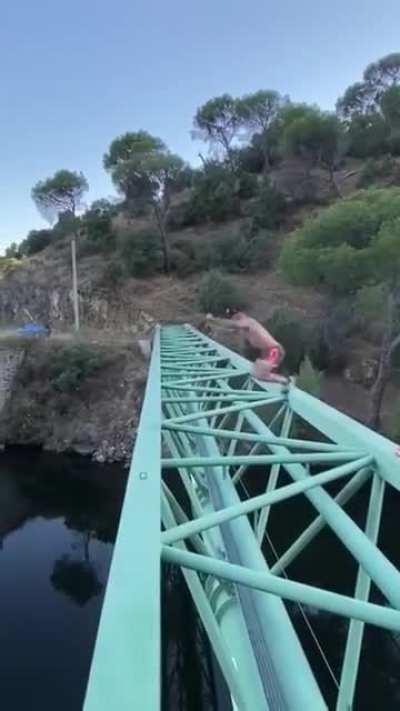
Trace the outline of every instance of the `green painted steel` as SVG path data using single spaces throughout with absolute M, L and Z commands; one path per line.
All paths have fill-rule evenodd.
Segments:
M 337 707 L 338 711 L 344 711 L 353 706 L 358 668 L 360 659 L 365 620 L 352 619 L 350 623 L 342 669 Z M 385 488 L 385 481 L 376 475 L 373 477 L 365 531 L 370 540 L 376 544 L 378 538 Z M 363 568 L 359 567 L 354 595 L 356 600 L 367 601 L 370 593 L 371 579 Z
M 222 673 L 238 711 L 323 711 L 327 706 L 289 618 L 284 600 L 291 600 L 351 619 L 337 701 L 337 711 L 352 708 L 363 645 L 363 631 L 365 623 L 400 632 L 400 573 L 377 547 L 385 483 L 400 490 L 400 463 L 393 443 L 296 388 L 257 381 L 250 376 L 251 363 L 189 326 L 170 326 L 156 329 L 145 399 L 91 668 L 84 709 L 90 711 L 139 709 L 149 711 L 160 710 L 160 560 L 180 566 Z M 316 538 L 327 525 L 358 563 L 358 574 L 353 598 L 279 576 Z M 305 496 L 316 511 L 316 517 L 269 570 L 262 552 L 271 509 L 291 496 Z M 365 532 L 342 507 L 373 477 Z M 265 471 L 264 493 L 256 496 L 239 495 L 256 465 Z M 298 419 L 309 424 L 320 433 L 315 440 L 289 436 Z M 191 506 L 184 509 L 172 492 L 172 480 L 179 476 Z M 381 606 L 368 602 L 371 580 L 382 590 L 387 602 Z M 348 481 L 334 498 L 326 491 L 326 484 L 346 476 Z M 284 470 L 293 481 L 279 486 L 280 472 Z M 164 481 L 161 486 L 160 469 L 164 469 Z
M 270 505 L 280 502 L 318 486 L 331 482 L 355 472 L 371 463 L 372 457 L 366 457 L 311 477 L 302 481 L 283 486 L 276 490 L 252 498 L 245 502 L 238 503 L 235 505 L 194 520 L 175 529 L 170 529 L 161 535 L 163 543 L 172 543 L 212 527 Z
M 187 568 L 199 571 L 222 579 L 274 594 L 280 597 L 304 603 L 332 613 L 352 618 L 373 624 L 389 630 L 400 631 L 400 611 L 342 595 L 275 576 L 269 573 L 262 573 L 255 571 L 217 559 L 195 553 L 179 551 L 171 546 L 164 546 L 162 550 L 162 555 L 165 560 Z
M 91 668 L 84 707 L 84 711 L 131 711 L 135 709 L 159 710 L 160 706 L 160 496 L 161 451 L 160 434 L 161 419 L 159 333 L 157 328 L 154 338 L 153 350 L 146 392 L 120 522 Z

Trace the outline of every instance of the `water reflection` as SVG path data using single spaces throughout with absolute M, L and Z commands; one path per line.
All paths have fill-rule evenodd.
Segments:
M 126 475 L 120 467 L 99 467 L 78 458 L 56 457 L 38 452 L 15 451 L 0 456 L 0 691 L 3 708 L 12 711 L 29 708 L 47 710 L 73 711 L 81 709 L 86 683 L 117 526 Z
M 84 695 L 126 480 L 126 473 L 119 467 L 96 466 L 82 458 L 59 457 L 36 451 L 15 451 L 0 456 L 0 705 L 7 711 L 24 711 L 28 709 L 46 711 L 81 711 Z M 163 711 L 225 711 L 228 707 L 222 701 L 224 685 L 214 682 L 215 670 L 200 622 L 195 614 L 190 595 L 179 571 L 169 566 L 163 570 L 162 630 L 163 648 Z

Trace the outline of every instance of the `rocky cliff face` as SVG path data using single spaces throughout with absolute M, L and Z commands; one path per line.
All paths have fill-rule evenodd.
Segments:
M 69 451 L 91 456 L 97 461 L 129 461 L 132 446 L 138 422 L 142 398 L 146 381 L 146 362 L 136 347 L 116 344 L 91 346 L 101 358 L 102 365 L 76 386 L 63 391 L 56 387 L 52 375 L 52 366 L 55 354 L 67 346 L 56 338 L 46 341 L 28 344 L 22 361 L 21 351 L 15 352 L 9 349 L 7 357 L 0 349 L 0 382 L 9 396 L 0 412 L 0 442 L 4 444 L 39 446 L 57 452 Z

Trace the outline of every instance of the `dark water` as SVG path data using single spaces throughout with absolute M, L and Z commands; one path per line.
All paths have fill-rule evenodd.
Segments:
M 71 711 L 81 709 L 114 542 L 125 481 L 125 474 L 120 467 L 97 467 L 80 458 L 57 457 L 39 452 L 22 450 L 0 455 L 0 689 L 1 707 L 9 711 L 28 709 Z
M 16 450 L 0 455 L 0 702 L 4 711 L 54 711 L 79 711 L 82 707 L 86 684 L 127 475 L 119 466 L 95 466 L 83 458 L 54 456 L 37 451 Z M 163 711 L 223 711 L 230 706 L 181 573 L 170 565 L 163 569 L 162 600 L 163 663 L 162 667 Z M 366 626 L 355 711 L 395 710 L 400 708 L 400 636 Z M 352 595 L 356 570 L 350 556 L 330 532 L 325 529 L 288 570 L 289 577 Z M 312 510 L 305 500 L 298 497 L 273 508 L 270 520 L 271 540 L 280 554 L 312 518 Z M 348 624 L 341 618 L 306 608 L 307 615 L 338 679 Z M 323 663 L 298 608 L 291 603 L 290 614 L 330 709 L 334 707 L 336 688 Z M 388 488 L 385 499 L 380 547 L 396 565 L 400 567 L 400 548 L 398 534 L 400 495 Z M 359 523 L 363 524 L 369 491 L 368 484 L 349 505 L 349 510 Z M 257 493 L 265 485 L 265 473 L 253 471 L 246 477 L 252 493 Z M 264 551 L 271 564 L 275 559 L 267 544 Z M 373 588 L 372 600 L 382 602 L 379 592 Z
M 354 706 L 354 711 L 375 711 L 379 709 L 394 711 L 400 710 L 400 635 L 366 624 Z M 353 596 L 357 571 L 354 560 L 330 529 L 326 527 L 287 569 L 288 578 L 347 595 Z M 272 508 L 269 523 L 270 538 L 273 547 L 280 556 L 315 517 L 315 511 L 304 497 L 295 497 Z M 325 654 L 335 676 L 339 681 L 349 622 L 341 617 L 306 607 L 302 607 Z M 287 606 L 294 625 L 329 708 L 335 709 L 337 688 L 324 663 L 298 606 L 290 602 Z M 385 496 L 379 540 L 379 548 L 400 569 L 399 523 L 400 507 L 400 493 L 387 485 Z M 360 526 L 364 526 L 370 490 L 369 481 L 346 506 L 346 510 Z M 259 493 L 265 485 L 265 474 L 253 469 L 247 476 L 248 491 L 254 494 Z M 271 565 L 277 560 L 269 542 L 264 542 L 264 554 Z M 370 600 L 385 605 L 385 599 L 372 583 Z M 333 497 L 342 486 L 343 482 L 326 487 Z M 282 472 L 278 485 L 290 483 L 289 477 Z
M 126 482 L 126 473 L 120 466 L 97 466 L 84 458 L 58 456 L 22 449 L 0 454 L 0 707 L 6 711 L 81 711 Z M 211 711 L 216 708 L 215 697 L 223 694 L 223 684 L 214 682 L 216 674 L 206 640 L 181 573 L 170 565 L 162 570 L 163 711 Z M 219 711 L 226 708 L 218 703 Z

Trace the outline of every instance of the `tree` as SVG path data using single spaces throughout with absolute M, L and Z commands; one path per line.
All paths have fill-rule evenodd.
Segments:
M 380 103 L 382 113 L 387 125 L 389 134 L 388 141 L 391 152 L 398 153 L 400 148 L 400 86 L 394 85 L 384 91 L 382 95 Z
M 382 402 L 386 386 L 391 374 L 393 355 L 400 342 L 400 189 L 371 190 L 326 209 L 316 218 L 310 220 L 287 241 L 281 254 L 281 266 L 290 280 L 303 284 L 323 284 L 331 291 L 358 295 L 365 286 L 377 285 L 383 296 L 378 314 L 383 326 L 383 333 L 380 351 L 378 373 L 371 390 L 370 409 L 368 421 L 371 426 L 378 427 Z
M 8 258 L 17 258 L 17 259 L 21 257 L 20 249 L 17 243 L 13 241 L 5 250 L 5 257 Z
M 355 83 L 349 87 L 338 101 L 336 106 L 337 112 L 341 118 L 348 120 L 355 116 L 381 111 L 380 104 L 383 95 L 387 89 L 397 85 L 400 81 L 400 53 L 392 53 L 367 66 L 363 74 L 363 81 Z
M 387 88 L 397 84 L 400 80 L 400 53 L 392 53 L 387 55 L 375 62 L 368 65 L 364 72 L 364 80 L 376 93 L 377 99 Z
M 58 170 L 54 176 L 43 181 L 39 181 L 32 189 L 32 197 L 39 211 L 51 225 L 62 213 L 72 213 L 74 216 L 78 210 L 82 208 L 82 199 L 84 194 L 89 188 L 87 180 L 82 173 L 74 172 L 67 170 Z
M 167 221 L 173 195 L 186 187 L 191 177 L 190 172 L 180 157 L 169 152 L 161 140 L 152 136 L 143 130 L 136 133 L 129 133 L 114 140 L 111 145 L 109 151 L 104 157 L 104 165 L 109 172 L 115 185 L 134 205 L 151 207 L 159 233 L 164 257 L 164 271 L 169 273 L 170 265 L 170 259 L 167 235 Z
M 282 146 L 285 154 L 299 156 L 307 159 L 313 164 L 320 164 L 328 170 L 332 186 L 337 195 L 342 196 L 334 178 L 334 173 L 338 158 L 343 150 L 344 144 L 344 136 L 341 123 L 335 115 L 322 112 L 316 108 L 305 105 L 301 105 L 289 110 L 283 118 L 282 135 Z
M 138 172 L 138 166 L 141 160 L 145 160 L 151 155 L 166 152 L 166 147 L 162 140 L 145 131 L 141 130 L 137 132 L 128 132 L 114 139 L 103 159 L 104 168 L 111 174 L 113 181 L 119 191 L 124 195 L 129 209 L 133 206 L 139 211 L 147 204 L 143 194 L 142 176 Z
M 105 199 L 100 199 L 93 202 L 89 209 L 85 212 L 81 219 L 81 223 L 88 240 L 96 245 L 99 249 L 110 250 L 115 246 L 115 236 L 112 224 L 112 219 L 117 213 L 117 208 L 115 204 Z
M 346 89 L 346 90 L 343 96 L 339 98 L 336 104 L 336 111 L 341 119 L 348 120 L 355 116 L 369 114 L 375 110 L 375 103 L 374 94 L 369 85 L 364 82 L 357 82 Z
M 270 130 L 280 111 L 289 101 L 287 97 L 282 97 L 277 91 L 269 90 L 261 90 L 252 94 L 245 95 L 241 99 L 237 100 L 236 110 L 239 121 L 242 125 L 251 134 L 257 134 L 259 138 L 258 142 L 264 157 L 264 169 L 270 167 L 271 159 L 271 151 Z
M 67 170 L 58 170 L 53 177 L 37 183 L 32 190 L 32 197 L 40 213 L 52 224 L 58 216 L 59 220 L 62 215 L 69 215 L 75 218 L 77 211 L 82 208 L 82 199 L 84 194 L 89 188 L 87 180 L 82 173 L 74 172 Z M 79 331 L 79 312 L 76 259 L 76 232 L 72 233 L 71 245 L 72 261 L 73 301 L 75 329 Z
M 380 155 L 386 151 L 388 147 L 389 128 L 381 113 L 373 112 L 372 113 L 358 114 L 353 115 L 347 125 L 348 154 L 358 158 L 363 158 L 372 157 Z
M 43 250 L 51 243 L 53 236 L 51 230 L 47 229 L 41 230 L 31 230 L 26 237 L 21 243 L 18 250 L 19 255 L 24 256 L 31 256 Z
M 231 153 L 232 142 L 237 135 L 242 125 L 242 120 L 238 111 L 238 100 L 227 94 L 208 100 L 205 104 L 198 108 L 194 118 L 194 130 L 192 134 L 195 138 L 199 137 L 203 140 L 209 142 L 211 146 L 218 146 L 222 147 L 224 153 L 233 168 L 233 161 Z

